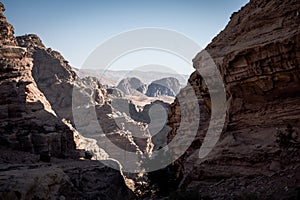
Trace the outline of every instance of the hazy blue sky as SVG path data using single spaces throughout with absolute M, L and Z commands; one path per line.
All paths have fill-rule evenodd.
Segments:
M 10 23 L 15 27 L 15 35 L 21 35 L 29 33 L 34 33 L 39 35 L 46 46 L 61 52 L 68 61 L 75 67 L 80 68 L 83 63 L 90 53 L 98 46 L 107 39 L 121 32 L 133 29 L 145 27 L 156 27 L 169 29 L 178 31 L 193 39 L 204 48 L 211 40 L 215 36 L 223 29 L 229 20 L 231 14 L 239 9 L 249 1 L 247 0 L 231 0 L 227 1 L 219 0 L 194 0 L 184 1 L 175 0 L 171 1 L 163 0 L 140 1 L 142 0 L 125 1 L 121 1 L 112 0 L 108 1 L 92 0 L 86 1 L 72 0 L 53 0 L 49 1 L 35 0 L 22 1 L 20 0 L 4 0 L 3 2 L 6 8 L 5 15 Z

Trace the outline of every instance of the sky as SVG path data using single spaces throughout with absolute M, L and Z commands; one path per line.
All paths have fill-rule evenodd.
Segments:
M 116 0 L 105 1 L 95 0 L 82 1 L 78 0 L 54 0 L 50 1 L 32 0 L 23 1 L 19 0 L 1 0 L 6 8 L 5 15 L 10 23 L 15 27 L 15 35 L 22 35 L 32 33 L 37 34 L 43 41 L 46 46 L 58 51 L 66 58 L 73 67 L 80 68 L 82 67 L 91 53 L 104 42 L 113 37 L 121 33 L 132 30 L 147 27 L 153 27 L 176 31 L 188 37 L 197 43 L 203 48 L 225 27 L 229 20 L 232 13 L 237 11 L 250 0 L 232 0 L 228 1 L 218 0 L 175 0 L 171 1 L 163 0 L 150 0 L 152 1 L 130 0 L 126 1 Z M 154 64 L 164 65 L 166 63 L 169 67 L 182 74 L 188 74 L 193 70 L 191 64 L 186 64 L 168 56 L 163 53 L 157 57 L 158 52 L 145 51 L 144 53 L 136 52 L 132 55 L 124 56 L 112 64 L 111 68 L 116 70 L 127 69 L 139 66 L 131 66 L 136 64 L 132 60 L 139 57 L 142 61 L 146 57 L 156 61 L 163 60 L 173 59 L 173 62 L 160 62 Z M 145 66 L 154 63 L 143 63 Z

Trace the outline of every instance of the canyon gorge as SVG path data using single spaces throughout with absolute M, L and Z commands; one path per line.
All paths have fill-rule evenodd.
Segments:
M 300 2 L 296 0 L 277 1 L 251 0 L 245 6 L 232 15 L 225 29 L 219 33 L 205 49 L 197 54 L 193 60 L 195 71 L 189 77 L 187 86 L 183 87 L 178 78 L 159 78 L 146 84 L 134 77 L 124 79 L 117 85 L 115 80 L 108 80 L 115 83 L 115 87 L 105 86 L 99 78 L 89 75 L 83 76 L 79 70 L 72 67 L 59 52 L 45 46 L 39 36 L 32 34 L 15 36 L 13 27 L 4 16 L 5 7 L 0 1 L 0 149 L 0 199 L 295 199 L 300 198 L 300 26 Z M 154 171 L 147 172 L 147 162 L 151 161 L 162 148 L 169 145 L 177 136 L 178 144 L 169 149 L 172 155 L 177 154 L 194 130 L 196 135 L 184 154 L 164 168 Z M 201 146 L 204 142 L 209 128 L 215 123 L 223 129 L 216 144 L 205 157 L 199 156 Z M 212 63 L 206 59 L 208 54 L 222 79 L 224 89 L 214 85 L 214 79 L 209 80 L 200 73 L 202 68 L 208 67 Z M 130 152 L 140 158 L 138 163 L 124 157 L 123 151 Z M 213 109 L 220 107 L 227 111 L 216 116 Z M 154 115 L 154 110 L 166 112 L 166 116 Z M 137 93 L 144 98 L 132 100 L 128 97 L 133 96 Z M 130 172 L 131 166 L 142 170 L 135 173 Z M 165 117 L 166 124 L 156 124 L 156 117 L 160 122 Z M 220 99 L 223 92 L 225 96 L 225 105 Z M 119 148 L 112 149 L 108 141 Z M 218 124 L 223 116 L 225 123 Z M 192 122 L 196 122 L 197 127 L 192 127 Z M 182 103 L 182 98 L 190 100 Z M 195 118 L 194 112 L 200 116 Z

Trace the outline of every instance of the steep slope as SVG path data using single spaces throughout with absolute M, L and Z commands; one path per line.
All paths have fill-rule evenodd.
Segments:
M 192 145 L 184 156 L 178 161 L 184 168 L 183 172 L 185 177 L 181 183 L 181 187 L 190 190 L 195 190 L 200 195 L 223 199 L 251 195 L 257 198 L 295 198 L 300 182 L 299 150 L 300 104 L 300 53 L 299 49 L 300 41 L 299 17 L 300 2 L 296 0 L 288 0 L 283 2 L 262 0 L 252 0 L 237 13 L 233 14 L 229 23 L 223 31 L 207 46 L 206 50 L 214 60 L 219 69 L 224 82 L 227 98 L 227 116 L 224 131 L 217 145 L 209 155 L 202 159 L 198 159 L 199 145 Z M 202 108 L 203 112 L 210 113 L 211 106 L 209 92 L 216 94 L 221 91 L 208 91 L 203 78 L 199 73 L 194 72 L 189 80 L 199 100 L 203 102 Z M 173 128 L 168 137 L 170 142 L 175 135 L 180 122 L 180 103 L 176 101 L 171 107 L 170 124 Z M 200 124 L 194 144 L 202 144 L 209 117 Z M 207 64 L 203 57 L 204 53 L 200 52 L 193 61 L 196 69 L 200 69 L 202 65 Z M 291 133 L 287 147 L 276 142 L 276 137 Z M 182 89 L 182 93 L 187 91 Z
M 2 3 L 0 3 L 0 26 L 1 30 L 0 47 L 0 94 L 1 98 L 0 103 L 1 108 L 0 125 L 0 138 L 1 144 L 10 147 L 21 150 L 37 153 L 50 150 L 53 155 L 66 155 L 71 153 L 75 148 L 75 144 L 73 140 L 73 132 L 57 117 L 50 104 L 42 93 L 38 88 L 32 76 L 31 72 L 33 64 L 31 59 L 26 56 L 27 50 L 16 45 L 16 40 L 13 35 L 13 28 L 6 20 L 2 13 L 5 9 Z
M 100 104 L 104 102 L 104 95 L 105 91 L 100 84 L 96 81 L 86 77 L 85 81 L 78 78 L 76 74 L 66 60 L 62 57 L 60 53 L 55 51 L 50 48 L 46 48 L 39 37 L 33 34 L 28 35 L 22 36 L 17 37 L 17 41 L 19 46 L 23 47 L 28 49 L 28 56 L 32 58 L 33 62 L 33 66 L 32 73 L 35 80 L 39 88 L 45 95 L 51 104 L 58 115 L 58 116 L 72 121 L 72 93 L 75 86 L 86 98 L 86 104 L 93 102 L 93 96 L 98 99 Z M 94 81 L 96 83 L 91 83 Z
M 45 96 L 51 105 L 57 116 L 73 133 L 76 144 L 76 148 L 78 148 L 93 152 L 94 158 L 103 159 L 107 158 L 107 154 L 103 150 L 98 147 L 95 140 L 83 137 L 81 134 L 76 131 L 72 122 L 72 96 L 73 86 L 78 82 L 78 90 L 82 91 L 84 97 L 86 102 L 89 104 L 94 96 L 100 103 L 103 98 L 101 88 L 88 78 L 84 80 L 79 80 L 71 68 L 59 53 L 50 49 L 46 49 L 38 35 L 30 34 L 29 35 L 17 37 L 17 42 L 19 46 L 26 49 L 26 56 L 30 58 L 33 62 L 32 70 L 32 76 L 37 86 Z M 94 92 L 91 88 L 95 88 L 95 92 L 95 94 L 87 92 Z

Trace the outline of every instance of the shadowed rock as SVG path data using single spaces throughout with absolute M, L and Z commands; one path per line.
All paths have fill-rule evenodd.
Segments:
M 150 97 L 167 96 L 176 96 L 178 93 L 181 87 L 179 82 L 176 78 L 170 77 L 169 78 L 165 78 L 152 82 L 148 87 L 148 91 L 147 89 L 146 95 Z
M 185 177 L 181 183 L 181 187 L 188 190 L 197 192 L 204 196 L 223 199 L 252 195 L 258 198 L 293 198 L 297 195 L 296 188 L 299 183 L 299 147 L 292 148 L 287 162 L 275 140 L 278 129 L 283 129 L 289 124 L 296 129 L 300 127 L 300 61 L 299 53 L 300 37 L 299 26 L 300 20 L 299 16 L 300 2 L 295 0 L 282 1 L 252 0 L 238 12 L 233 14 L 230 21 L 226 27 L 205 49 L 213 59 L 219 70 L 223 79 L 227 97 L 227 105 L 220 105 L 228 108 L 224 131 L 219 141 L 211 153 L 203 159 L 199 159 L 199 150 L 206 132 L 207 127 L 200 125 L 196 138 L 184 156 L 176 162 L 183 167 L 181 171 Z M 202 111 L 211 114 L 211 95 L 217 95 L 219 91 L 209 91 L 201 74 L 194 72 L 190 77 L 189 81 L 199 100 L 203 102 Z M 168 142 L 173 139 L 181 122 L 180 113 L 181 111 L 179 101 L 171 105 L 169 124 L 173 129 L 168 136 Z M 196 69 L 201 69 L 205 63 L 203 57 L 205 53 L 201 52 L 192 60 Z M 291 184 L 285 177 L 289 177 L 296 181 Z M 179 95 L 187 91 L 183 88 Z M 193 121 L 192 117 L 185 121 Z M 278 174 L 283 173 L 283 178 Z M 208 122 L 209 118 L 202 123 Z M 277 162 L 281 163 L 279 168 Z M 274 173 L 275 168 L 279 169 Z
M 54 156 L 71 155 L 75 149 L 75 144 L 73 138 L 73 131 L 60 120 L 42 92 L 38 88 L 33 78 L 31 73 L 33 65 L 32 59 L 26 57 L 27 49 L 16 46 L 16 40 L 13 35 L 13 27 L 8 23 L 3 15 L 4 7 L 0 4 L 0 53 L 0 108 L 1 112 L 0 117 L 0 137 L 1 145 L 11 148 L 27 151 L 34 153 L 39 153 L 49 149 Z

